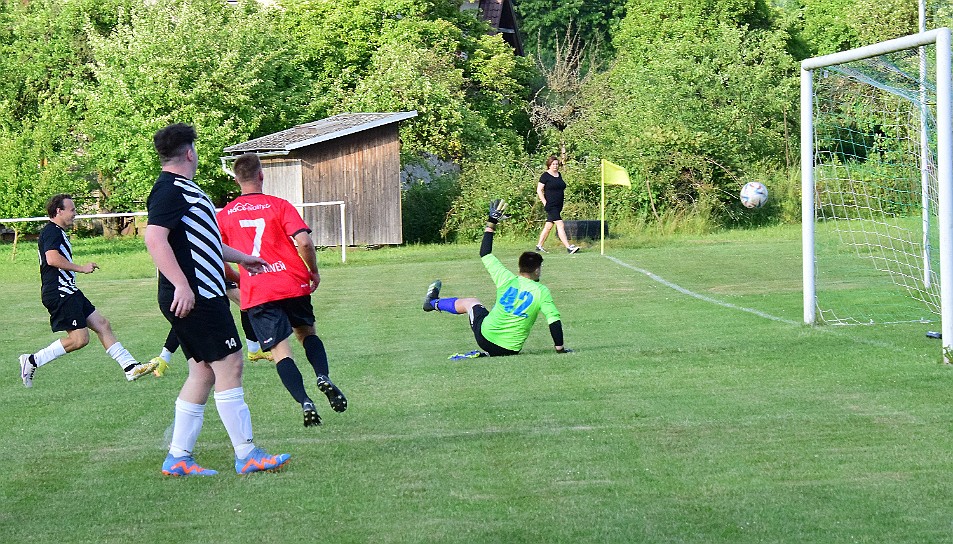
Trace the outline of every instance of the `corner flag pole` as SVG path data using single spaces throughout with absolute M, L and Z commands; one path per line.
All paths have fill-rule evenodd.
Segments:
M 606 234 L 605 223 L 605 162 L 603 159 L 600 164 L 601 176 L 601 184 L 600 182 L 601 190 L 600 213 L 600 228 L 601 232 L 600 239 L 600 255 L 604 255 L 604 242 Z

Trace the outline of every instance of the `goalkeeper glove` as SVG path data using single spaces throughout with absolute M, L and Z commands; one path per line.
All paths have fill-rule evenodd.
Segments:
M 500 199 L 494 199 L 489 206 L 488 223 L 497 224 L 500 220 L 508 218 L 503 212 L 506 206 L 506 202 Z

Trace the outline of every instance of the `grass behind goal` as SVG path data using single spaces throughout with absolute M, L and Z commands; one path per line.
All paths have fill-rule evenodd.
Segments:
M 555 356 L 545 324 L 538 323 L 520 357 L 451 362 L 447 355 L 474 348 L 465 317 L 421 312 L 420 298 L 431 279 L 443 279 L 445 295 L 493 298 L 493 288 L 473 245 L 427 246 L 351 252 L 343 265 L 332 250 L 322 253 L 322 284 L 314 298 L 318 330 L 327 345 L 333 378 L 350 397 L 349 411 L 341 415 L 318 403 L 325 425 L 305 430 L 298 410 L 269 364 L 248 364 L 245 385 L 258 443 L 272 452 L 291 452 L 291 464 L 281 473 L 237 477 L 231 469 L 232 451 L 211 402 L 197 449 L 198 460 L 221 474 L 207 479 L 166 479 L 158 472 L 165 453 L 163 438 L 183 376 L 183 359 L 177 353 L 171 375 L 129 384 L 97 343 L 39 369 L 33 390 L 21 387 L 15 356 L 52 342 L 31 245 L 11 264 L 8 245 L 0 246 L 0 331 L 0 431 L 0 535 L 9 542 L 708 542 L 949 541 L 953 502 L 949 399 L 951 368 L 940 364 L 937 341 L 926 339 L 924 325 L 809 328 L 801 324 L 799 229 L 785 227 L 643 243 L 611 241 L 605 259 L 595 248 L 575 256 L 547 254 L 542 275 L 564 317 L 566 344 L 578 352 Z M 155 307 L 154 271 L 140 241 L 73 240 L 77 261 L 96 260 L 103 270 L 78 277 L 79 285 L 109 319 L 122 343 L 143 360 L 155 355 L 168 329 Z M 527 246 L 502 240 L 495 253 L 509 266 Z M 863 297 L 864 284 L 849 286 Z

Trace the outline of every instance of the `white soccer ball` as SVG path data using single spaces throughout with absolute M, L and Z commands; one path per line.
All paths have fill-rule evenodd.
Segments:
M 760 208 L 768 201 L 768 191 L 765 185 L 759 182 L 748 182 L 742 187 L 740 194 L 740 199 L 743 205 L 748 208 Z

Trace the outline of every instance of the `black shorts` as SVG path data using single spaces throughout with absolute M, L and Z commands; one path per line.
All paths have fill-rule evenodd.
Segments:
M 175 335 L 179 340 L 182 351 L 186 358 L 208 363 L 219 361 L 243 348 L 230 310 L 228 297 L 222 296 L 210 299 L 196 297 L 195 306 L 185 318 L 176 317 L 170 310 L 171 300 L 159 299 L 160 310 L 170 323 Z
M 264 303 L 247 310 L 249 320 L 261 346 L 264 351 L 269 351 L 278 343 L 292 335 L 293 327 L 312 326 L 315 322 L 313 309 L 310 295 L 297 297 Z
M 469 315 L 471 328 L 474 334 L 475 340 L 480 348 L 491 356 L 497 356 L 516 355 L 518 352 L 501 347 L 485 338 L 482 333 L 482 324 L 485 318 L 489 315 L 489 312 L 483 305 L 476 305 L 471 308 Z
M 547 216 L 546 222 L 554 222 L 558 220 L 562 220 L 561 213 L 563 207 L 561 203 L 560 205 L 556 206 L 547 206 L 544 208 Z
M 68 331 L 87 328 L 87 319 L 96 309 L 80 290 L 71 295 L 44 298 L 42 302 L 50 314 L 50 324 L 52 332 Z

